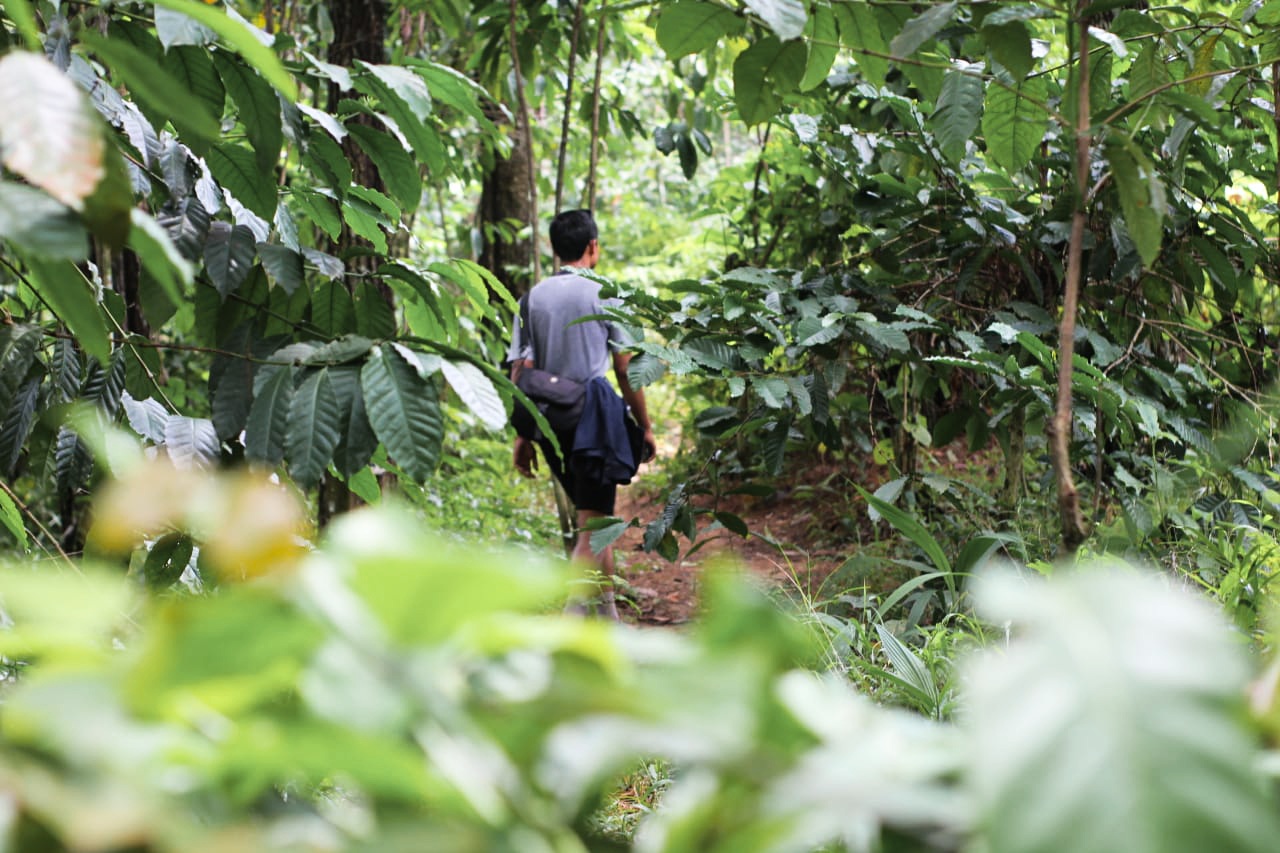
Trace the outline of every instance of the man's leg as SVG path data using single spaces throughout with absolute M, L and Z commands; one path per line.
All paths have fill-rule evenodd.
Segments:
M 586 529 L 588 523 L 593 519 L 605 517 L 606 513 L 594 510 L 577 510 L 577 523 L 578 531 L 573 552 L 572 559 L 581 569 L 584 575 L 594 569 L 601 574 L 601 615 L 618 622 L 620 618 L 616 606 L 613 580 L 615 565 L 612 544 L 598 554 L 593 552 L 590 545 L 590 531 Z

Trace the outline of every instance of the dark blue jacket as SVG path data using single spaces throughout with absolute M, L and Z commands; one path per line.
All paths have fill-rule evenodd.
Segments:
M 576 430 L 570 463 L 578 475 L 600 483 L 628 484 L 639 468 L 638 448 L 633 444 L 632 429 L 627 425 L 630 419 L 625 402 L 614 390 L 606 378 L 597 376 L 586 384 L 583 413 Z

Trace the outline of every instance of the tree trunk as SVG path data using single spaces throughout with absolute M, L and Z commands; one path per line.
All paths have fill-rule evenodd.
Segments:
M 1075 173 L 1077 198 L 1071 228 L 1062 312 L 1059 330 L 1059 360 L 1056 410 L 1048 430 L 1051 456 L 1057 481 L 1059 510 L 1063 531 L 1063 548 L 1066 553 L 1073 553 L 1087 536 L 1070 462 L 1070 444 L 1072 432 L 1074 333 L 1082 275 L 1082 258 L 1088 199 L 1088 184 L 1091 155 L 1089 80 L 1088 24 L 1083 15 L 1089 0 L 1080 0 L 1078 7 L 1076 72 L 1077 112 L 1075 119 L 1076 153 Z
M 521 125 L 522 117 L 518 115 L 510 133 L 513 143 L 509 156 L 496 158 L 492 167 L 484 177 L 477 219 L 482 247 L 478 262 L 492 273 L 517 298 L 531 287 L 531 270 L 532 236 L 521 236 L 503 222 L 513 220 L 523 225 L 534 223 L 536 218 L 527 189 L 532 166 L 525 142 L 526 136 Z M 503 120 L 500 111 L 487 108 L 486 113 L 491 120 Z

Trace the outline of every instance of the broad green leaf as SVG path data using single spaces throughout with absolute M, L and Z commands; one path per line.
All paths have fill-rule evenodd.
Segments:
M 355 332 L 355 310 L 351 295 L 342 281 L 328 280 L 319 285 L 313 292 L 311 302 L 313 325 L 325 335 L 329 337 L 337 337 Z
M 32 325 L 0 325 L 0 410 L 6 408 L 13 396 L 24 382 L 31 368 L 36 362 L 36 356 L 42 342 L 43 336 L 40 327 Z
M 39 29 L 32 6 L 28 0 L 6 0 L 6 14 L 17 26 L 19 32 L 23 37 L 29 50 L 37 53 L 41 51 L 43 46 L 40 37 Z
M 220 456 L 220 444 L 212 422 L 208 419 L 171 415 L 166 422 L 164 443 L 167 454 L 177 467 L 210 467 L 216 464 Z
M 594 526 L 590 528 L 590 546 L 593 554 L 600 554 L 615 543 L 624 533 L 634 525 L 617 518 L 611 519 L 599 519 L 598 522 L 608 522 L 600 526 Z
M 297 88 L 293 78 L 273 51 L 262 43 L 253 29 L 229 17 L 220 9 L 190 0 L 151 0 L 155 5 L 182 13 L 215 31 L 226 43 L 237 51 L 284 97 L 291 102 L 297 100 Z
M 1131 103 L 1137 101 L 1145 95 L 1168 84 L 1172 79 L 1164 53 L 1158 41 L 1151 41 L 1143 48 L 1131 63 L 1128 75 L 1128 98 Z
M 678 2 L 662 7 L 656 30 L 657 43 L 671 60 L 693 53 L 699 53 L 714 46 L 725 36 L 740 29 L 743 22 L 733 11 L 718 3 L 695 0 L 678 0 Z
M 355 330 L 358 334 L 370 339 L 388 339 L 394 337 L 396 332 L 396 320 L 393 305 L 389 302 L 387 297 L 373 281 L 365 279 L 358 284 L 353 299 Z
M 155 25 L 158 38 L 166 49 L 176 45 L 189 45 L 204 46 L 213 42 L 218 36 L 213 30 L 180 12 L 160 7 L 155 9 Z
M 1106 149 L 1128 231 L 1145 264 L 1151 266 L 1159 256 L 1163 239 L 1163 219 L 1165 207 L 1164 189 L 1153 164 L 1136 154 L 1136 146 L 1108 142 Z
M 993 624 L 1011 624 L 1010 641 L 979 660 L 968 676 L 967 727 L 972 733 L 970 784 L 988 848 L 995 853 L 1081 853 L 1106 849 L 1145 853 L 1194 853 L 1207 850 L 1270 851 L 1280 827 L 1268 787 L 1258 770 L 1259 746 L 1245 707 L 1249 670 L 1242 656 L 1243 646 L 1209 603 L 1160 577 L 1113 564 L 1095 564 L 1056 574 L 1049 583 L 1013 576 L 986 577 L 974 590 L 978 606 Z
M 369 241 L 380 254 L 386 254 L 388 250 L 386 235 L 381 229 L 394 226 L 379 209 L 362 198 L 350 197 L 342 201 L 342 216 L 351 231 Z M 352 191 L 365 188 L 351 187 Z
M 855 61 L 866 79 L 878 88 L 884 86 L 889 62 L 882 57 L 889 52 L 875 7 L 863 2 L 839 3 L 834 7 L 839 24 L 842 43 L 854 52 Z
M 881 649 L 891 666 L 893 673 L 919 692 L 925 701 L 927 709 L 936 709 L 941 705 L 942 697 L 934 677 L 925 663 L 907 646 L 882 624 L 876 624 L 876 632 L 881 644 Z
M 918 520 L 900 508 L 878 498 L 859 486 L 855 486 L 860 495 L 889 523 L 918 547 L 928 556 L 936 569 L 945 575 L 951 575 L 952 567 L 940 544 Z M 955 584 L 949 578 L 949 584 Z
M 157 218 L 157 222 L 166 230 L 170 239 L 186 259 L 193 261 L 202 258 L 205 244 L 211 226 L 209 213 L 197 197 L 189 196 L 174 204 L 168 205 Z
M 353 79 L 356 89 L 376 99 L 384 112 L 390 116 L 419 159 L 433 172 L 445 169 L 445 153 L 438 134 L 431 121 L 431 99 L 424 80 L 409 70 L 395 67 L 357 63 L 366 72 Z M 367 127 L 352 122 L 348 129 L 358 126 Z
M 941 29 L 950 23 L 955 14 L 957 4 L 953 1 L 932 6 L 907 22 L 890 44 L 890 53 L 897 57 L 908 58 L 924 44 L 935 37 Z
M 165 443 L 166 428 L 170 415 L 159 401 L 151 398 L 137 400 L 127 393 L 122 398 L 122 405 L 130 427 L 139 435 L 157 445 Z
M 91 195 L 105 174 L 106 141 L 98 118 L 81 89 L 65 74 L 41 55 L 20 51 L 13 51 L 0 58 L 0 103 L 4 104 L 5 119 L 0 122 L 0 160 L 4 167 L 42 189 L 55 199 L 75 211 L 83 211 L 85 199 Z
M 248 227 L 241 225 L 232 226 L 224 222 L 216 222 L 212 224 L 205 248 L 205 269 L 223 300 L 243 284 L 251 272 L 256 248 L 253 233 Z
M 246 427 L 245 449 L 246 457 L 275 467 L 282 461 L 289 422 L 292 395 L 294 391 L 293 368 L 284 366 L 270 366 L 262 368 L 255 378 L 254 397 Z
M 237 109 L 240 121 L 255 152 L 260 182 L 273 174 L 283 145 L 283 137 L 280 102 L 276 93 L 260 75 L 236 58 L 218 51 L 214 56 L 214 63 L 221 78 Z
M 807 91 L 816 87 L 825 81 L 838 53 L 840 44 L 835 15 L 829 5 L 819 5 L 815 9 L 806 26 L 806 40 L 808 47 L 808 57 L 804 75 L 798 86 L 801 91 Z
M 51 260 L 82 261 L 88 254 L 88 237 L 83 227 L 69 208 L 46 193 L 28 185 L 0 180 L 0 241 L 6 241 L 25 252 L 33 253 Z
M 292 294 L 303 286 L 305 279 L 302 255 L 286 246 L 266 243 L 258 243 L 256 248 L 264 268 L 272 281 L 287 293 Z
M 754 377 L 751 382 L 751 386 L 770 409 L 781 409 L 787 407 L 789 396 L 789 392 L 786 382 L 780 377 Z
M 138 103 L 156 123 L 157 129 L 167 120 L 182 136 L 185 143 L 203 149 L 204 145 L 217 139 L 221 133 L 218 118 L 212 115 L 205 104 L 193 100 L 183 83 L 172 76 L 161 63 L 121 41 L 97 35 L 91 30 L 81 30 L 81 38 L 85 43 L 127 87 Z
M 334 201 L 327 197 L 318 193 L 294 191 L 291 196 L 303 213 L 332 240 L 337 240 L 341 233 L 342 221 L 334 207 Z
M 132 226 L 129 233 L 129 246 L 138 256 L 143 266 L 163 287 L 166 295 L 175 306 L 183 303 L 185 287 L 191 284 L 194 275 L 192 265 L 181 253 L 170 238 L 169 232 L 142 210 L 135 208 L 130 211 Z
M 41 380 L 34 378 L 19 388 L 8 401 L 0 421 L 0 475 L 13 476 L 27 440 L 35 421 L 36 410 L 41 396 Z
M 1030 77 L 1009 87 L 993 84 L 988 88 L 982 124 L 988 155 L 993 162 L 1009 174 L 1017 173 L 1030 162 L 1044 138 L 1048 125 L 1048 116 L 1046 112 L 1047 85 L 1042 77 Z
M 249 209 L 268 221 L 272 219 L 277 205 L 277 187 L 272 173 L 261 170 L 254 152 L 239 145 L 231 143 L 221 143 L 211 147 L 206 158 L 211 172 L 218 183 Z
M 333 115 L 304 103 L 300 101 L 296 106 L 300 112 L 309 117 L 331 135 L 335 141 L 340 142 L 348 135 L 345 126 Z
M 991 25 L 984 21 L 981 33 L 987 44 L 992 56 L 1019 81 L 1025 78 L 1035 64 L 1032 52 L 1031 36 L 1025 23 L 1021 21 L 1014 21 L 999 25 Z
M 397 140 L 391 135 L 353 121 L 347 130 L 378 168 L 379 174 L 390 193 L 406 211 L 416 211 L 421 204 L 422 188 L 417 165 Z M 394 222 L 399 220 L 401 212 L 397 210 L 396 215 L 388 217 Z
M 807 58 L 807 51 L 802 41 L 782 42 L 771 36 L 760 40 L 739 55 L 734 64 L 734 94 L 740 115 L 745 123 L 752 125 L 770 120 L 781 106 L 782 96 L 795 90 L 803 77 Z
M 42 298 L 68 327 L 85 351 L 104 365 L 111 359 L 111 343 L 104 313 L 96 298 L 91 284 L 74 264 L 67 262 L 48 262 L 30 258 L 28 262 L 36 288 Z
M 143 577 L 148 587 L 154 590 L 163 590 L 178 582 L 189 563 L 194 549 L 194 541 L 185 533 L 173 532 L 160 537 L 152 546 L 143 565 Z
M 743 0 L 749 10 L 761 18 L 779 39 L 785 41 L 797 39 L 803 34 L 807 19 L 805 4 L 800 0 Z
M 339 401 L 330 382 L 328 369 L 321 368 L 312 371 L 298 386 L 291 400 L 289 422 L 286 439 L 286 453 L 290 474 L 302 489 L 309 490 L 319 482 L 341 438 L 342 413 Z
M 464 361 L 452 361 L 445 359 L 441 364 L 441 370 L 447 382 L 466 406 L 491 430 L 498 431 L 504 429 L 507 423 L 507 416 L 502 400 L 490 378 L 476 366 Z
M 655 382 L 667 373 L 667 365 L 659 358 L 647 353 L 642 353 L 630 361 L 627 372 L 629 381 L 633 388 L 642 388 Z
M 396 350 L 388 347 L 378 347 L 372 351 L 361 373 L 361 380 L 369 421 L 375 433 L 395 462 L 413 479 L 420 482 L 429 478 L 437 466 L 443 437 L 443 422 L 435 384 L 422 378 L 416 368 L 408 363 Z
M 332 194 L 339 197 L 344 196 L 353 181 L 353 174 L 350 165 L 342 148 L 330 135 L 311 132 L 308 136 L 305 150 L 304 161 L 321 178 L 325 179 Z
M 171 78 L 199 103 L 205 113 L 216 120 L 220 119 L 223 113 L 227 93 L 219 76 L 214 67 L 214 63 L 222 54 L 209 52 L 201 47 L 184 45 L 169 47 L 162 60 L 162 66 Z
M 929 120 L 940 148 L 946 156 L 954 162 L 959 160 L 966 150 L 966 145 L 978 128 L 982 112 L 984 88 L 982 79 L 975 74 L 954 68 L 945 75 L 936 109 Z
M 20 511 L 11 497 L 7 486 L 0 490 L 0 522 L 10 533 L 16 541 L 20 551 L 26 551 L 28 547 L 28 539 L 25 527 Z
M 340 474 L 350 477 L 365 469 L 378 446 L 378 440 L 368 420 L 361 383 L 360 367 L 356 365 L 344 365 L 330 368 L 330 379 L 342 413 L 342 437 L 334 453 L 334 465 Z

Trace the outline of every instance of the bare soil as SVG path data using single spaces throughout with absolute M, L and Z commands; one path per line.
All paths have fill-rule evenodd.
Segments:
M 629 530 L 615 545 L 620 575 L 625 579 L 631 606 L 621 608 L 627 621 L 656 625 L 679 625 L 695 619 L 699 604 L 699 581 L 703 567 L 718 560 L 731 560 L 771 583 L 814 596 L 826 580 L 842 566 L 860 541 L 867 541 L 871 534 L 866 508 L 851 484 L 879 483 L 884 472 L 872 470 L 854 470 L 826 462 L 816 461 L 789 469 L 786 486 L 765 499 L 739 495 L 722 498 L 716 510 L 731 512 L 743 519 L 751 533 L 744 538 L 722 529 L 709 534 L 711 542 L 689 555 L 690 543 L 680 536 L 681 558 L 673 563 L 642 549 L 643 528 Z M 626 519 L 637 517 L 645 523 L 661 515 L 664 493 L 641 486 L 620 489 L 616 515 Z M 709 500 L 694 498 L 694 506 L 710 509 Z M 700 529 L 711 522 L 710 515 L 698 515 Z

